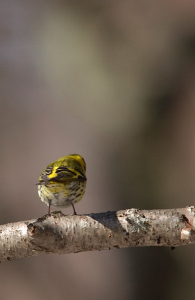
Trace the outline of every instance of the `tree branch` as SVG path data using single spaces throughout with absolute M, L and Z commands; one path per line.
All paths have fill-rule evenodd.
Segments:
M 8 224 L 0 226 L 0 261 L 9 260 L 24 257 L 48 253 L 55 253 L 59 254 L 74 253 L 96 250 L 102 250 L 140 246 L 164 246 L 175 247 L 195 243 L 195 208 L 192 206 L 184 208 L 176 209 L 152 210 L 129 209 L 116 212 L 111 212 L 83 215 L 64 215 L 60 212 L 53 212 L 38 219 L 15 223 Z

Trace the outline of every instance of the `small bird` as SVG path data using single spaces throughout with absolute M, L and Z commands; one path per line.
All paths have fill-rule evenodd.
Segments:
M 65 156 L 50 164 L 46 168 L 41 174 L 39 178 L 38 189 L 38 194 L 41 200 L 42 201 L 49 206 L 48 210 L 48 214 L 50 214 L 50 209 L 51 205 L 53 206 L 66 207 L 71 206 L 73 207 L 74 215 L 76 215 L 74 204 L 75 204 L 82 200 L 86 187 L 86 180 L 87 182 L 86 173 L 86 164 L 84 160 L 80 155 L 76 154 L 71 154 L 66 156 Z

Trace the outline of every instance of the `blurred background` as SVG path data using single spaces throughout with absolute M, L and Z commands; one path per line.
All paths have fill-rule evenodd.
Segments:
M 146 209 L 183 207 L 195 204 L 195 24 L 195 4 L 194 0 L 180 1 L 135 1 L 123 0 L 119 1 L 97 0 L 76 1 L 44 0 L 5 0 L 0 3 L 0 156 L 1 163 L 0 182 L 1 197 L 0 206 L 0 223 L 2 224 L 40 217 L 47 213 L 47 208 L 38 198 L 36 183 L 41 172 L 48 164 L 62 156 L 72 153 L 78 153 L 84 157 L 87 164 L 87 189 L 83 200 L 76 206 L 77 214 L 101 212 L 125 209 L 134 207 Z M 46 255 L 1 263 L 0 268 L 0 299 L 6 300 L 69 299 L 73 300 L 96 299 L 128 299 L 132 300 L 163 299 L 192 299 L 195 292 L 194 278 L 195 274 L 194 246 L 185 246 L 172 251 L 168 248 L 136 248 L 65 255 Z M 72 208 L 61 210 L 66 214 L 72 214 Z

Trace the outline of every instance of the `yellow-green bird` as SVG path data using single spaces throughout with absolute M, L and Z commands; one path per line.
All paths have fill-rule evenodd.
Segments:
M 72 206 L 75 216 L 76 214 L 74 204 L 75 204 L 82 200 L 86 187 L 86 180 L 87 182 L 86 173 L 86 164 L 84 160 L 80 155 L 76 154 L 71 154 L 61 158 L 54 162 L 48 165 L 44 171 L 41 174 L 39 178 L 38 189 L 38 193 L 41 200 L 42 201 L 49 206 L 48 213 L 50 213 L 50 206 L 56 206 L 63 207 Z

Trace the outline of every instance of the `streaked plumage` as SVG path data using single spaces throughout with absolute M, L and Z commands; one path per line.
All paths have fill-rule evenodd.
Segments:
M 49 206 L 48 213 L 50 213 L 50 206 L 57 206 L 66 207 L 72 205 L 74 213 L 76 215 L 74 204 L 79 202 L 83 197 L 86 187 L 86 165 L 84 159 L 80 155 L 76 154 L 71 154 L 61 158 L 54 162 L 48 165 L 44 171 L 41 174 L 39 178 L 38 189 L 38 193 L 41 200 L 42 201 Z

